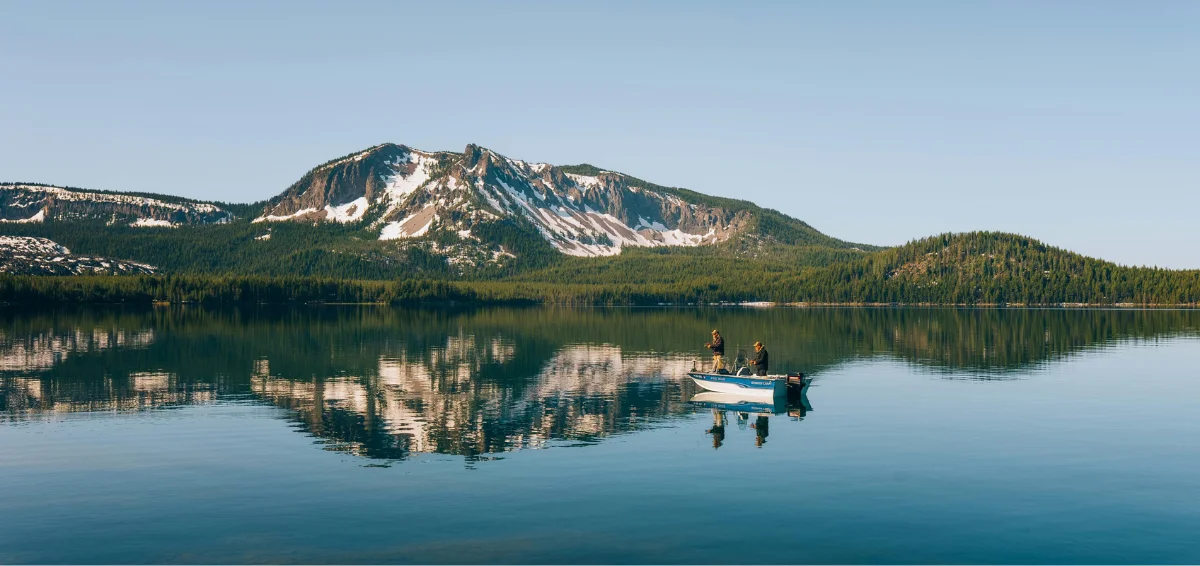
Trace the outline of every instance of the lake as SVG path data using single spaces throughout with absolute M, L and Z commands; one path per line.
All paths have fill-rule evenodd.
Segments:
M 1198 563 L 1200 553 L 1200 312 L 1172 310 L 824 309 L 689 308 L 627 309 L 407 309 L 326 306 L 216 310 L 183 307 L 4 309 L 0 330 L 0 563 L 412 563 Z M 774 371 L 803 371 L 813 379 L 804 396 L 744 411 L 691 401 L 699 393 L 684 373 L 707 359 L 703 345 L 713 327 L 725 334 L 731 356 L 759 339 L 768 345 Z

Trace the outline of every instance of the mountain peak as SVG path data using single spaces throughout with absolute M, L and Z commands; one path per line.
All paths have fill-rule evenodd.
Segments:
M 599 256 L 619 254 L 623 247 L 696 246 L 716 244 L 753 229 L 759 209 L 741 204 L 733 208 L 724 204 L 737 202 L 664 187 L 587 164 L 567 168 L 512 159 L 476 144 L 467 144 L 462 153 L 424 151 L 388 142 L 328 162 L 310 172 L 270 202 L 256 222 L 296 221 L 359 224 L 382 240 L 415 240 L 446 233 L 477 248 L 490 246 L 495 254 L 509 254 L 512 250 L 498 240 L 484 241 L 480 234 L 494 234 L 499 225 L 550 244 L 555 249 L 568 255 Z M 782 217 L 795 224 L 791 229 L 811 231 L 811 237 L 839 243 L 792 219 Z

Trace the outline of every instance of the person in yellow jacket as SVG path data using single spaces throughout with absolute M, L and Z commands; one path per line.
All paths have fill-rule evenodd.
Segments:
M 724 341 L 718 330 L 714 329 L 712 332 L 712 341 L 704 345 L 713 352 L 713 363 L 712 370 L 714 373 L 725 369 L 724 355 L 725 351 L 725 346 Z

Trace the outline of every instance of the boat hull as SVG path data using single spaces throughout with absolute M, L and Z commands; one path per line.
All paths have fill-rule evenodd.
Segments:
M 762 397 L 746 398 L 745 396 L 726 393 L 720 393 L 712 391 L 697 393 L 690 401 L 693 405 L 737 412 L 779 414 L 787 411 L 787 404 L 783 397 Z
M 720 393 L 726 393 L 743 397 L 767 398 L 786 397 L 787 385 L 786 377 L 774 377 L 742 376 L 706 373 L 700 372 L 692 372 L 688 374 L 701 388 Z

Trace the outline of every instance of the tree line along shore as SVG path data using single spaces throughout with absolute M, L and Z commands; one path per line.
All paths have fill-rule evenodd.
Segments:
M 409 280 L 393 281 L 345 280 L 310 277 L 215 276 L 199 275 L 83 276 L 24 276 L 0 275 L 0 303 L 29 305 L 61 303 L 113 303 L 272 304 L 307 303 L 402 304 L 454 302 L 468 304 L 651 305 L 842 306 L 1081 307 L 1198 307 L 1195 292 L 1168 286 L 1105 289 L 1103 298 L 1069 287 L 1044 286 L 1022 300 L 994 300 L 1005 295 L 1005 289 L 960 288 L 936 289 L 942 297 L 931 297 L 923 287 L 859 285 L 824 286 L 823 278 L 780 285 L 755 285 L 751 282 L 731 282 L 723 285 L 683 283 L 671 284 L 569 284 L 545 282 Z

